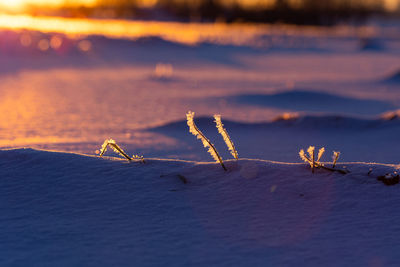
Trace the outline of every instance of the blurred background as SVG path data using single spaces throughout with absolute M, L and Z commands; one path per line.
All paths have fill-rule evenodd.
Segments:
M 333 25 L 344 22 L 351 23 L 362 23 L 371 16 L 388 17 L 398 17 L 400 13 L 400 0 L 7 0 L 3 0 L 0 4 L 1 11 L 14 14 L 19 13 L 34 15 L 45 15 L 69 17 L 110 18 L 118 18 L 144 20 L 183 21 L 200 22 L 246 22 L 283 23 L 313 25 Z
M 195 111 L 201 129 L 213 140 L 219 140 L 212 121 L 212 114 L 221 114 L 234 140 L 239 140 L 238 149 L 243 157 L 270 159 L 285 161 L 299 161 L 297 152 L 310 144 L 343 151 L 343 160 L 398 162 L 400 123 L 395 122 L 400 116 L 400 0 L 0 0 L 0 148 L 29 147 L 94 154 L 106 138 L 114 138 L 128 153 L 156 157 L 201 160 L 210 160 L 209 155 L 187 130 L 185 115 L 188 110 Z M 224 148 L 224 144 L 216 142 L 216 146 Z M 226 159 L 230 154 L 221 154 Z

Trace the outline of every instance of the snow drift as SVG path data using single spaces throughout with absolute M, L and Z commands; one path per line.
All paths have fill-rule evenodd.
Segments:
M 313 176 L 307 164 L 284 163 L 262 160 L 243 159 L 226 161 L 227 173 L 217 164 L 175 160 L 149 159 L 143 164 L 116 159 L 27 149 L 0 150 L 0 237 L 0 265 L 17 266 L 70 266 L 75 265 L 96 266 L 125 265 L 155 266 L 164 265 L 185 266 L 203 266 L 296 265 L 300 262 L 308 266 L 367 265 L 378 261 L 386 266 L 395 265 L 399 260 L 396 222 L 400 213 L 398 185 L 388 187 L 376 179 L 377 176 L 395 172 L 400 166 L 372 163 L 338 163 L 341 167 L 345 166 L 352 172 L 345 175 L 318 170 Z

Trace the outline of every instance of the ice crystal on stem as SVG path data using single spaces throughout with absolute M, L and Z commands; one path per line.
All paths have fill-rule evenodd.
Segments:
M 107 151 L 107 147 L 110 146 L 113 150 L 116 153 L 124 157 L 128 160 L 130 161 L 134 159 L 139 160 L 144 163 L 144 159 L 143 156 L 133 155 L 132 158 L 127 155 L 128 154 L 124 152 L 123 149 L 116 144 L 115 140 L 111 139 L 106 139 L 108 140 L 105 140 L 100 150 L 100 152 L 99 156 L 101 157 Z
M 336 164 L 337 161 L 340 155 L 340 152 L 338 152 L 334 151 L 333 154 L 333 168 L 335 168 Z
M 189 111 L 186 115 L 187 119 L 187 125 L 189 126 L 189 130 L 196 138 L 201 140 L 205 148 L 208 148 L 208 151 L 213 158 L 216 162 L 220 163 L 224 170 L 227 170 L 224 164 L 223 163 L 222 159 L 214 146 L 197 127 L 194 122 L 193 117 L 194 119 L 194 112 Z
M 335 169 L 336 162 L 340 154 L 340 152 L 334 152 L 334 163 L 332 168 L 331 168 L 324 166 L 324 164 L 320 162 L 320 160 L 322 156 L 325 151 L 325 148 L 321 148 L 318 153 L 317 160 L 315 160 L 315 158 L 314 154 L 315 148 L 314 146 L 310 146 L 307 150 L 308 155 L 307 156 L 303 149 L 300 150 L 299 153 L 300 158 L 305 162 L 310 164 L 313 174 L 315 168 L 319 168 L 327 170 L 341 172 L 339 173 L 345 174 L 349 172 L 348 170 L 339 169 Z
M 230 152 L 235 159 L 238 160 L 238 154 L 232 141 L 223 124 L 221 120 L 221 115 L 214 115 L 215 122 L 219 133 L 220 133 Z

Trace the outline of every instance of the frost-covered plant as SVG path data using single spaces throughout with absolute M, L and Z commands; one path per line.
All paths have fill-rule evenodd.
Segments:
M 336 164 L 337 161 L 340 155 L 340 152 L 334 151 L 333 152 L 333 157 L 332 155 L 333 163 L 333 168 L 335 168 Z
M 317 162 L 319 162 L 321 158 L 325 151 L 325 148 L 323 147 L 321 148 L 320 148 L 318 153 Z
M 334 151 L 333 157 L 334 161 L 333 163 L 333 167 L 331 168 L 324 166 L 324 164 L 320 162 L 320 160 L 325 151 L 325 148 L 323 147 L 319 149 L 318 155 L 316 161 L 314 154 L 315 148 L 314 146 L 310 146 L 307 150 L 308 155 L 307 155 L 302 148 L 299 152 L 299 154 L 300 158 L 305 162 L 310 164 L 313 174 L 315 168 L 320 168 L 332 171 L 336 171 L 345 174 L 349 172 L 346 170 L 339 169 L 335 169 L 336 162 L 340 154 L 340 152 L 338 152 Z
M 143 156 L 133 155 L 132 158 L 127 155 L 123 150 L 123 149 L 119 147 L 113 139 L 108 139 L 106 140 L 105 140 L 100 150 L 99 156 L 102 157 L 105 152 L 107 151 L 107 147 L 110 146 L 113 150 L 116 153 L 124 157 L 128 160 L 130 161 L 136 159 L 134 160 L 139 160 L 144 163 L 144 159 Z
M 144 157 L 139 155 L 134 155 L 133 154 L 132 159 L 139 160 L 143 163 L 145 162 L 144 159 Z
M 226 172 L 227 169 L 223 163 L 222 159 L 218 153 L 215 147 L 210 141 L 210 140 L 206 138 L 204 134 L 199 130 L 194 122 L 193 117 L 194 119 L 194 112 L 189 111 L 186 115 L 187 119 L 187 124 L 189 127 L 189 131 L 195 136 L 202 141 L 204 147 L 207 148 L 208 146 L 208 151 L 216 162 L 220 163 L 223 168 Z
M 320 160 L 325 151 L 325 149 L 324 147 L 320 148 L 318 152 L 317 158 L 315 161 L 315 147 L 313 146 L 311 146 L 307 149 L 308 157 L 305 153 L 303 149 L 300 150 L 299 155 L 303 161 L 304 161 L 310 164 L 313 173 L 316 166 L 320 165 Z
M 300 150 L 299 155 L 303 161 L 309 163 L 312 170 L 312 173 L 314 173 L 314 170 L 316 166 L 316 163 L 319 162 L 319 160 L 324 152 L 324 148 L 321 148 L 319 151 L 317 159 L 317 162 L 315 160 L 315 147 L 313 146 L 311 146 L 307 149 L 308 157 L 305 153 L 303 149 Z
M 214 121 L 218 130 L 219 134 L 220 133 L 230 152 L 235 159 L 238 160 L 238 155 L 237 150 L 236 150 L 234 145 L 221 120 L 221 115 L 214 115 Z

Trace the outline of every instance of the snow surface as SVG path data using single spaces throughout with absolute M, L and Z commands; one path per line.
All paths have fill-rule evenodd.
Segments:
M 0 148 L 29 147 L 94 154 L 105 139 L 113 138 L 131 154 L 142 154 L 148 157 L 156 157 L 198 160 L 208 160 L 208 156 L 194 141 L 187 128 L 180 127 L 173 133 L 152 131 L 156 127 L 166 126 L 171 130 L 171 123 L 185 119 L 186 111 L 196 111 L 196 118 L 207 117 L 212 120 L 212 114 L 221 114 L 223 122 L 232 121 L 240 124 L 228 129 L 242 156 L 293 162 L 298 160 L 297 153 L 299 149 L 309 145 L 325 146 L 329 149 L 343 151 L 344 161 L 399 163 L 397 155 L 400 148 L 397 138 L 399 128 L 395 122 L 375 127 L 373 122 L 386 113 L 400 109 L 399 83 L 396 78 L 399 70 L 400 40 L 395 37 L 375 37 L 384 45 L 382 50 L 362 50 L 360 37 L 320 35 L 311 36 L 274 31 L 263 37 L 264 46 L 239 46 L 217 43 L 200 43 L 193 46 L 169 42 L 157 37 L 145 37 L 135 40 L 108 39 L 100 36 L 90 36 L 83 38 L 92 44 L 91 51 L 83 52 L 78 49 L 79 40 L 60 34 L 2 31 L 0 75 L 2 80 L 0 84 Z M 273 123 L 275 119 L 289 112 L 305 118 L 310 124 L 299 123 L 292 127 L 285 123 Z M 56 50 L 39 51 L 36 46 L 41 39 L 49 40 L 55 36 L 63 40 L 61 48 Z M 32 45 L 26 48 L 19 43 L 20 38 L 28 34 L 32 40 Z M 214 136 L 215 129 L 204 129 L 214 142 L 218 143 L 219 138 Z M 322 122 L 330 127 L 322 127 Z M 368 121 L 374 126 L 368 127 Z
M 399 169 L 400 133 L 400 40 L 397 28 L 388 36 L 386 26 L 378 25 L 374 35 L 362 28 L 342 34 L 312 29 L 289 29 L 279 26 L 240 45 L 214 39 L 191 45 L 166 41 L 158 36 L 146 36 L 137 40 L 111 39 L 101 36 L 67 36 L 61 33 L 0 30 L 0 266 L 299 266 L 400 266 L 398 184 L 387 186 L 377 177 L 395 176 Z M 345 175 L 317 169 L 315 175 L 298 156 L 299 149 L 306 149 L 310 145 L 327 148 L 321 161 L 330 161 L 332 151 L 340 151 L 339 166 L 352 171 Z M 211 158 L 199 141 L 189 133 L 184 114 L 190 110 L 196 112 L 194 120 L 199 129 L 213 142 L 228 168 L 226 173 L 218 164 L 209 162 Z M 108 151 L 104 159 L 95 156 L 104 140 L 112 137 L 129 154 L 143 155 L 147 163 L 127 162 Z M 222 120 L 239 153 L 239 161 L 232 160 L 211 116 L 221 113 Z M 41 40 L 51 41 L 53 37 L 61 38 L 62 46 L 40 51 L 37 46 Z M 92 45 L 86 52 L 79 48 L 82 41 Z M 22 43 L 28 36 L 31 43 Z
M 145 164 L 115 159 L 29 149 L 0 150 L 0 241 L 0 266 L 189 266 L 396 266 L 400 262 L 398 233 L 399 229 L 397 222 L 400 215 L 398 186 L 386 186 L 375 177 L 398 170 L 400 166 L 369 163 L 340 163 L 339 168 L 345 167 L 352 172 L 346 175 L 319 170 L 312 174 L 309 167 L 302 163 L 287 163 L 250 159 L 231 160 L 226 162 L 226 172 L 217 163 L 202 163 L 190 161 L 158 159 L 147 159 Z

